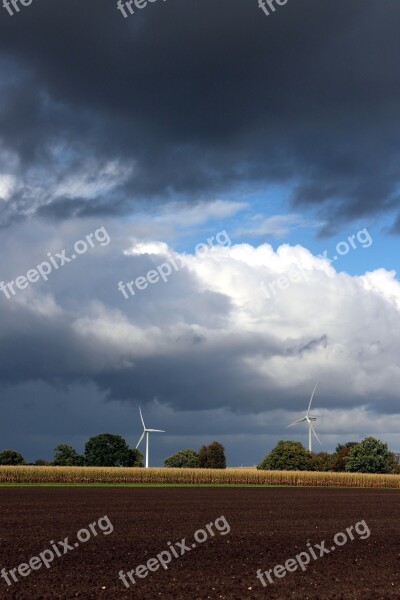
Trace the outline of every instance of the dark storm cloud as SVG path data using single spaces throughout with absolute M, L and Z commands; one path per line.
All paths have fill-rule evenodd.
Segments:
M 122 341 L 110 348 L 106 340 L 90 331 L 83 334 L 77 321 L 78 316 L 58 311 L 49 317 L 47 308 L 41 313 L 23 305 L 16 308 L 8 302 L 2 301 L 3 314 L 7 316 L 0 328 L 0 383 L 13 386 L 35 382 L 43 382 L 60 390 L 66 390 L 77 384 L 88 385 L 93 384 L 111 401 L 148 404 L 155 398 L 162 403 L 180 411 L 201 411 L 217 408 L 227 408 L 235 412 L 245 413 L 284 408 L 295 410 L 298 405 L 299 391 L 295 389 L 280 389 L 273 378 L 258 371 L 259 360 L 277 359 L 289 356 L 301 359 L 319 345 L 327 345 L 327 340 L 282 340 L 272 335 L 249 333 L 223 333 L 214 341 L 194 334 L 191 330 L 180 331 L 179 326 L 172 322 L 167 328 L 164 315 L 156 316 L 157 306 L 152 306 L 152 323 L 165 328 L 166 335 L 170 335 L 168 329 L 175 328 L 173 335 L 164 342 L 168 344 L 168 351 L 153 351 L 147 356 L 140 340 L 131 337 L 128 350 Z M 195 296 L 198 292 L 197 285 L 193 290 L 192 313 L 209 315 L 201 318 L 204 326 L 214 327 L 222 324 L 216 322 L 216 312 L 227 312 L 229 303 L 210 294 L 196 302 Z M 347 398 L 338 399 L 334 393 L 325 392 L 324 404 L 332 408 L 349 405 Z M 134 306 L 137 324 L 146 322 L 145 307 L 140 304 Z M 352 397 L 351 406 L 363 405 L 366 398 Z M 142 325 L 146 338 L 152 333 Z M 186 318 L 191 321 L 190 310 L 186 310 Z M 186 287 L 196 283 L 186 279 Z
M 236 410 L 241 406 L 243 397 L 250 394 L 252 399 L 246 402 L 246 410 L 258 409 L 265 393 L 265 379 L 255 374 L 249 378 L 248 368 L 243 362 L 244 358 L 253 359 L 261 355 L 265 358 L 285 355 L 285 343 L 264 334 L 235 334 L 223 335 L 213 342 L 187 328 L 182 331 L 169 311 L 179 310 L 180 319 L 195 320 L 204 327 L 226 327 L 225 317 L 230 309 L 228 298 L 211 292 L 199 294 L 195 280 L 185 275 L 182 283 L 186 290 L 185 307 L 180 305 L 177 297 L 181 285 L 177 282 L 171 299 L 164 298 L 164 302 L 151 298 L 151 325 L 173 331 L 171 339 L 165 338 L 164 343 L 169 345 L 168 353 L 153 350 L 148 357 L 140 339 L 130 338 L 128 350 L 119 345 L 110 347 L 100 333 L 98 338 L 91 327 L 86 333 L 82 333 L 78 315 L 56 311 L 51 315 L 51 306 L 44 306 L 42 312 L 25 305 L 15 306 L 0 297 L 0 306 L 5 317 L 0 327 L 0 382 L 9 385 L 39 381 L 65 388 L 78 383 L 94 383 L 112 400 L 148 403 L 156 397 L 177 409 L 194 410 L 227 406 Z M 132 308 L 131 323 L 141 327 L 145 336 L 151 335 L 152 329 L 147 316 L 147 301 L 145 297 L 142 302 L 135 302 Z M 62 301 L 63 287 L 54 295 L 57 300 Z M 272 406 L 281 406 L 278 396 L 272 402 Z M 79 308 L 85 321 L 85 304 Z M 85 289 L 80 289 L 80 295 L 84 297 Z
M 355 0 L 349 1 L 293 0 L 268 17 L 258 8 L 256 0 L 177 0 L 151 4 L 124 20 L 113 0 L 39 0 L 12 17 L 2 10 L 0 43 L 3 53 L 3 98 L 0 121 L 3 147 L 18 153 L 20 175 L 45 166 L 60 178 L 84 156 L 92 155 L 98 161 L 121 159 L 136 164 L 132 174 L 113 194 L 90 201 L 58 197 L 47 199 L 42 212 L 58 218 L 101 211 L 126 213 L 140 201 L 180 194 L 186 199 L 232 188 L 238 183 L 262 184 L 272 181 L 296 183 L 292 200 L 295 205 L 317 207 L 325 218 L 344 220 L 398 207 L 399 122 L 400 3 L 396 0 Z M 9 212 L 29 213 L 26 199 L 17 198 Z M 65 152 L 55 158 L 52 148 L 59 143 Z

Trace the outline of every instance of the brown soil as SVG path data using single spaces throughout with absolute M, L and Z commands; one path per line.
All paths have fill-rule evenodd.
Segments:
M 94 537 L 53 561 L 49 569 L 43 567 L 22 578 L 16 571 L 18 581 L 10 586 L 0 578 L 0 598 L 24 600 L 55 599 L 184 599 L 295 599 L 400 599 L 400 496 L 398 491 L 275 488 L 3 488 L 0 492 L 0 566 L 8 571 L 51 547 L 50 542 L 69 538 L 69 543 L 75 544 L 77 531 L 107 515 L 114 527 L 113 534 Z M 303 572 L 299 569 L 263 587 L 256 575 L 257 569 L 267 571 L 307 549 L 307 541 L 314 545 L 326 539 L 328 548 L 332 548 L 334 535 L 364 519 L 371 532 L 370 538 L 362 540 L 354 533 L 355 539 L 314 561 Z M 118 577 L 118 572 L 134 569 L 168 548 L 167 542 L 180 542 L 183 537 L 191 547 L 194 533 L 223 515 L 232 528 L 228 535 L 216 534 L 178 558 L 172 558 L 167 571 L 161 568 L 126 588 Z

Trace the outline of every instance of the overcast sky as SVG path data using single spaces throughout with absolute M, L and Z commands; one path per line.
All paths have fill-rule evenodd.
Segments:
M 157 0 L 125 18 L 114 0 L 36 0 L 16 13 L 0 6 L 0 282 L 4 282 L 0 295 L 0 448 L 19 449 L 27 460 L 51 459 L 55 445 L 68 442 L 81 452 L 89 436 L 105 432 L 120 434 L 134 447 L 141 433 L 138 408 L 141 404 L 147 426 L 167 431 L 151 438 L 151 464 L 158 465 L 174 451 L 218 440 L 225 444 L 229 465 L 256 464 L 280 438 L 307 441 L 306 428 L 285 429 L 287 424 L 304 415 L 314 383 L 318 382 L 314 411 L 323 449 L 332 451 L 336 443 L 376 435 L 400 452 L 400 252 L 400 116 L 399 112 L 400 3 L 396 0 L 290 0 L 267 17 L 256 0 Z M 20 279 L 45 261 L 51 268 L 46 280 Z M 153 270 L 152 280 L 125 287 Z M 92 234 L 86 253 L 77 242 Z

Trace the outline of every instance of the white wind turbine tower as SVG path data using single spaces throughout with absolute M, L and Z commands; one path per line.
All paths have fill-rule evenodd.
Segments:
M 289 425 L 288 427 L 291 427 L 299 423 L 307 422 L 309 431 L 309 451 L 312 452 L 312 434 L 314 434 L 319 443 L 322 444 L 314 428 L 313 424 L 317 419 L 317 417 L 310 415 L 311 406 L 313 399 L 318 383 L 315 386 L 310 399 L 306 415 L 302 418 Z
M 144 422 L 141 409 L 139 406 L 139 410 L 141 419 L 143 426 L 143 432 L 137 444 L 136 449 L 138 448 L 144 437 L 145 435 L 146 437 L 146 458 L 145 467 L 148 468 L 149 466 L 149 435 L 150 433 L 161 432 L 166 432 L 163 430 L 151 429 L 147 429 Z

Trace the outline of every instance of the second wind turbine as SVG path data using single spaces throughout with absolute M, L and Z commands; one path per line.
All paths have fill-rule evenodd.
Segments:
M 313 424 L 317 419 L 317 417 L 310 415 L 311 406 L 316 389 L 318 384 L 316 384 L 313 391 L 309 402 L 308 409 L 306 415 L 302 418 L 287 426 L 290 427 L 303 422 L 307 422 L 309 431 L 309 451 L 312 452 L 312 433 L 321 445 L 322 444 L 314 428 Z

